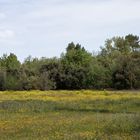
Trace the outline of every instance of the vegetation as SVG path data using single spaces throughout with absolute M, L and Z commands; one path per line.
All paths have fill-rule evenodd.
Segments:
M 29 57 L 25 59 L 24 63 L 20 63 L 15 54 L 10 53 L 12 54 L 8 55 L 10 56 L 4 55 L 0 58 L 0 90 L 38 90 L 61 89 L 106 89 L 110 88 L 119 89 L 136 89 L 140 88 L 140 46 L 139 41 L 140 41 L 138 36 L 128 35 L 124 37 L 113 37 L 112 39 L 108 39 L 105 43 L 105 46 L 101 48 L 101 51 L 96 55 L 92 54 L 85 50 L 85 48 L 78 44 L 70 43 L 66 49 L 66 53 L 62 53 L 61 58 L 41 58 L 41 59 Z
M 10 91 L 0 92 L 0 140 L 25 140 L 29 139 L 40 140 L 103 140 L 140 140 L 140 92 L 114 91 L 88 91 L 82 90 L 80 91 L 14 91 Z

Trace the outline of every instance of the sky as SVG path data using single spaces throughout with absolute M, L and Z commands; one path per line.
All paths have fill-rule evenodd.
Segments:
M 140 35 L 140 0 L 0 0 L 0 57 L 4 54 L 14 53 L 18 56 L 19 60 L 23 61 L 26 57 L 30 55 L 34 57 L 49 57 L 60 56 L 63 51 L 64 53 L 68 43 L 72 42 L 79 43 L 86 48 L 89 52 L 98 52 L 101 46 L 103 46 L 106 39 L 115 36 L 124 36 L 128 34 Z

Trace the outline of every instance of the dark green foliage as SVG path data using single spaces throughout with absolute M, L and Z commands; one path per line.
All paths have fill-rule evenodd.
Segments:
M 0 69 L 0 90 L 5 90 L 5 86 L 6 76 L 6 71 L 2 69 Z
M 118 89 L 130 89 L 130 88 L 132 89 L 134 87 L 136 79 L 135 69 L 133 68 L 137 67 L 133 61 L 133 59 L 129 56 L 120 56 L 118 59 L 117 63 L 116 61 L 116 68 L 114 73 L 113 74 L 113 79 L 114 87 Z
M 17 56 L 11 53 L 9 56 L 5 55 L 3 55 L 3 56 L 0 60 L 1 77 L 1 89 L 12 90 L 18 90 L 20 89 L 19 76 L 20 65 L 21 65 L 17 58 Z
M 70 90 L 79 89 L 104 89 L 108 88 L 123 89 L 140 89 L 140 50 L 139 37 L 131 34 L 124 37 L 114 37 L 110 39 L 106 40 L 105 45 L 101 50 L 98 55 L 93 55 L 89 52 L 83 47 L 79 44 L 70 43 L 67 47 L 66 52 L 62 54 L 60 58 L 51 58 L 49 59 L 45 58 L 37 59 L 30 56 L 21 64 L 15 55 L 11 53 L 9 56 L 3 55 L 0 59 L 0 90 L 39 90 L 62 89 L 72 89 Z
M 91 54 L 88 52 L 82 47 L 79 44 L 75 45 L 74 43 L 70 43 L 67 48 L 66 50 L 67 50 L 66 54 L 63 54 L 61 60 L 61 61 L 63 68 L 63 77 L 61 81 L 62 81 L 63 85 L 64 86 L 60 88 L 67 89 L 82 89 L 89 88 L 88 82 L 90 79 L 89 74 L 92 69 L 91 65 L 92 65 L 93 58 Z M 90 84 L 91 86 L 91 83 Z
M 61 67 L 60 60 L 55 58 L 51 59 L 48 59 L 48 62 L 47 62 L 41 66 L 40 71 L 39 69 L 40 73 L 40 79 L 41 83 L 40 84 L 41 90 L 55 89 L 58 88 L 60 81 Z
M 98 59 L 109 73 L 109 76 L 112 80 L 111 87 L 119 89 L 127 89 L 140 88 L 139 82 L 140 68 L 140 51 L 139 38 L 138 36 L 128 35 L 125 38 L 121 37 L 115 37 L 111 39 L 106 41 L 105 48 L 102 48 L 100 55 L 99 54 Z

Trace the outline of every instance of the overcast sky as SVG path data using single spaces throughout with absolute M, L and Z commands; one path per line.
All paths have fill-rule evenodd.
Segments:
M 101 45 L 103 45 L 105 40 L 114 36 L 123 36 L 130 33 L 140 35 L 140 0 L 0 0 L 0 56 L 4 53 L 10 54 L 10 52 L 14 53 L 22 60 L 29 55 L 31 55 L 34 57 L 39 57 L 43 56 L 47 57 L 60 56 L 61 52 L 64 52 L 69 42 L 81 43 L 80 44 L 90 51 L 98 51 Z

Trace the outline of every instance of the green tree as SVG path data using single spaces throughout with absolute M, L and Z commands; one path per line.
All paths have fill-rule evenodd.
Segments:
M 19 75 L 20 65 L 21 65 L 17 58 L 17 56 L 11 53 L 9 56 L 7 56 L 5 55 L 2 59 L 2 64 L 4 68 L 5 66 L 6 71 L 5 86 L 6 89 L 11 90 L 16 90 L 20 88 L 19 85 L 20 87 L 19 79 Z
M 92 54 L 86 51 L 80 44 L 76 44 L 76 46 L 73 42 L 67 45 L 69 46 L 66 49 L 66 53 L 61 55 L 61 60 L 63 68 L 63 77 L 61 82 L 63 83 L 63 88 L 70 89 L 79 89 L 86 88 L 90 85 L 88 85 L 90 79 L 89 78 L 89 72 L 91 68 L 91 64 L 93 60 Z

